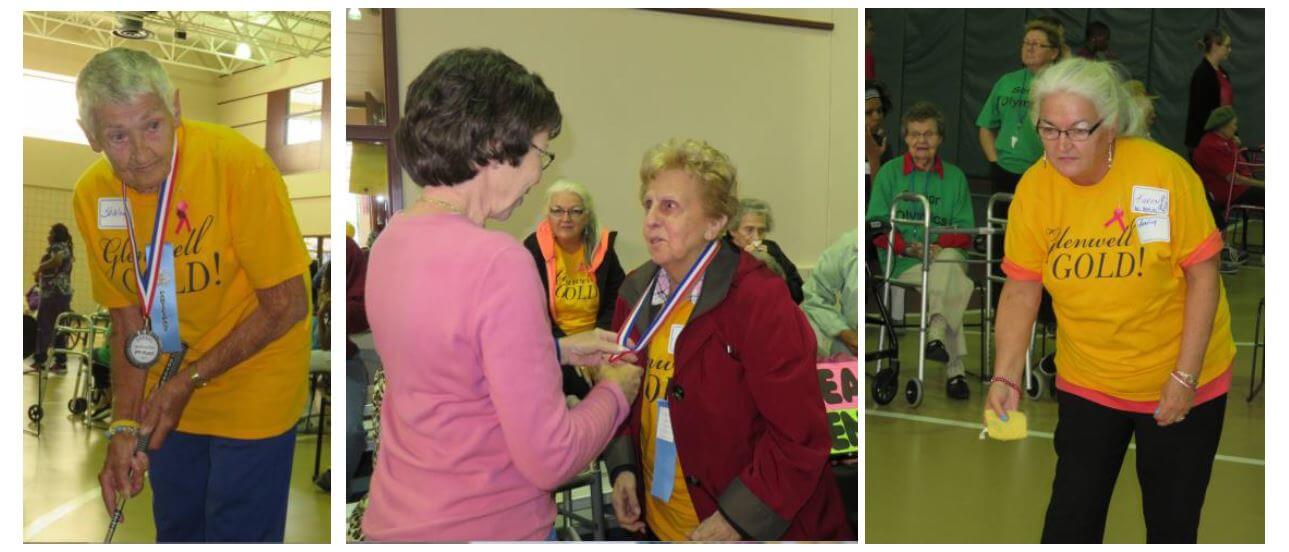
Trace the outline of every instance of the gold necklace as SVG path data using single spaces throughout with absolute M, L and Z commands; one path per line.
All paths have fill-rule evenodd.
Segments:
M 422 197 L 421 200 L 432 204 L 457 214 L 464 214 L 464 211 L 460 208 L 450 203 L 434 198 Z

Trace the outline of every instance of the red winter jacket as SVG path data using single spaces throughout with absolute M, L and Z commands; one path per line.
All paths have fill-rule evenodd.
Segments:
M 817 380 L 814 335 L 802 311 L 793 302 L 781 280 L 753 256 L 722 246 L 704 278 L 700 295 L 691 318 L 676 342 L 675 372 L 665 396 L 669 399 L 676 446 L 687 487 L 700 521 L 719 511 L 744 535 L 757 540 L 851 540 L 855 538 L 845 518 L 841 497 L 828 462 L 830 443 L 827 418 Z M 612 476 L 628 468 L 636 473 L 640 504 L 646 507 L 644 482 L 639 479 L 640 394 L 635 400 L 629 416 L 604 454 Z M 613 327 L 619 329 L 659 268 L 649 261 L 628 275 L 618 295 Z M 630 336 L 637 340 L 659 306 L 646 305 Z M 639 364 L 648 366 L 643 354 Z

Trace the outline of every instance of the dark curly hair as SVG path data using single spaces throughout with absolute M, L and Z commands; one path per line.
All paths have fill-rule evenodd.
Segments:
M 54 243 L 66 243 L 70 245 L 72 244 L 72 238 L 68 229 L 63 223 L 54 223 L 50 229 L 49 236 Z
M 394 145 L 400 162 L 419 186 L 452 186 L 473 178 L 481 167 L 495 160 L 517 166 L 530 149 L 533 137 L 544 130 L 553 138 L 561 132 L 562 116 L 553 92 L 546 87 L 542 79 L 500 51 L 486 48 L 450 50 L 436 57 L 408 87 L 403 118 L 395 132 Z

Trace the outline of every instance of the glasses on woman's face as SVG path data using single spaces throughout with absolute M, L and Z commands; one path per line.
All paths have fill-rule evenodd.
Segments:
M 1039 123 L 1036 129 L 1041 138 L 1048 141 L 1058 141 L 1062 135 L 1068 136 L 1069 139 L 1074 142 L 1082 142 L 1088 140 L 1091 134 L 1095 132 L 1101 125 L 1105 121 L 1103 119 L 1089 127 L 1083 128 L 1058 129 L 1054 126 Z
M 576 207 L 565 209 L 558 207 L 550 207 L 549 212 L 552 218 L 559 219 L 567 215 L 571 218 L 578 218 L 585 214 L 586 210 L 580 207 Z
M 538 151 L 542 159 L 541 169 L 544 170 L 548 168 L 553 162 L 555 158 L 555 155 L 543 149 L 535 144 L 531 143 L 529 144 Z

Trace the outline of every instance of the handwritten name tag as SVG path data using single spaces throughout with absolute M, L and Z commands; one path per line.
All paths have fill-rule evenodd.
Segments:
M 1135 185 L 1132 191 L 1132 212 L 1153 215 L 1167 215 L 1169 212 L 1169 190 L 1157 188 L 1147 186 Z
M 121 230 L 127 228 L 126 219 L 126 210 L 123 198 L 99 198 L 98 203 L 97 225 L 98 229 L 109 230 Z
M 1138 217 L 1135 222 L 1140 244 L 1144 244 L 1156 242 L 1162 242 L 1166 243 L 1170 242 L 1170 224 L 1167 216 L 1151 216 L 1147 217 Z

